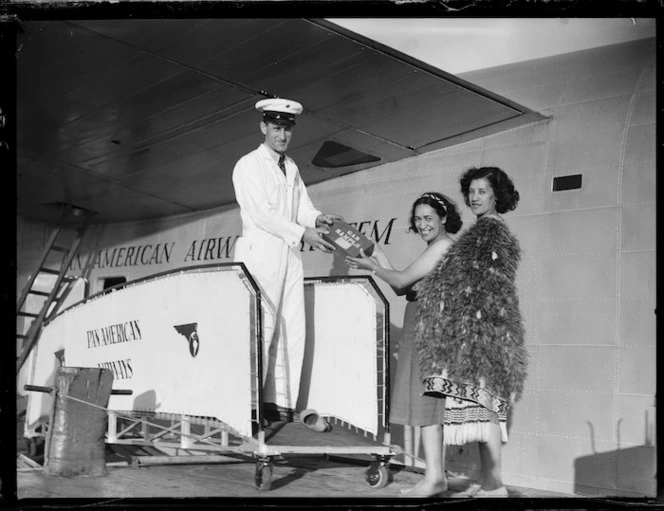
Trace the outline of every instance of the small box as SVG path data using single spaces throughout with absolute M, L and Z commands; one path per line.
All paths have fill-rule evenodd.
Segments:
M 352 226 L 342 221 L 336 221 L 330 226 L 326 226 L 330 234 L 322 234 L 323 239 L 331 243 L 337 247 L 335 253 L 343 257 L 347 256 L 356 257 L 360 257 L 360 249 L 363 249 L 365 254 L 369 256 L 373 253 L 374 243 L 367 237 Z

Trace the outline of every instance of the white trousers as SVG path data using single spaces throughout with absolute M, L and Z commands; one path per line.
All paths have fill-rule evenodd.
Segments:
M 235 261 L 243 261 L 256 281 L 262 293 L 263 323 L 263 403 L 272 403 L 285 408 L 295 410 L 298 397 L 304 356 L 306 334 L 302 264 L 298 246 L 292 249 L 282 243 L 280 248 L 269 242 L 271 250 L 265 250 L 264 240 L 242 237 L 237 240 L 235 251 Z

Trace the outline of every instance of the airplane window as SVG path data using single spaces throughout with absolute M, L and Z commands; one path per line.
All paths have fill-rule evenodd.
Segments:
M 553 180 L 552 191 L 563 191 L 576 189 L 580 189 L 582 184 L 582 174 L 577 174 L 575 175 L 562 176 L 554 177 Z
M 111 287 L 127 282 L 127 279 L 124 277 L 110 277 L 103 279 L 103 290 L 105 290 Z

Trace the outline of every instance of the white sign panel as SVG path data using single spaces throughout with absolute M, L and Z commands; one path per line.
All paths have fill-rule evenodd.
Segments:
M 307 399 L 302 407 L 314 408 L 322 415 L 332 415 L 374 434 L 378 433 L 378 397 L 377 330 L 376 301 L 366 288 L 368 284 L 348 282 L 342 283 L 316 283 L 305 285 L 305 294 L 308 311 L 307 340 L 311 366 L 304 369 L 311 374 L 303 374 L 303 380 L 310 380 Z
M 228 269 L 171 274 L 129 286 L 98 297 L 65 312 L 45 328 L 40 341 L 40 349 L 52 345 L 54 339 L 64 340 L 65 365 L 75 367 L 105 367 L 113 371 L 114 378 L 113 389 L 132 389 L 132 395 L 111 395 L 109 409 L 144 411 L 214 417 L 229 425 L 243 436 L 251 436 L 252 374 L 252 294 L 236 270 Z

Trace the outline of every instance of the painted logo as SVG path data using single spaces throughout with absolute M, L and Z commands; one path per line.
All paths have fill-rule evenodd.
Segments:
M 175 330 L 180 334 L 184 336 L 187 341 L 189 345 L 189 350 L 192 357 L 196 357 L 199 350 L 200 340 L 197 331 L 197 323 L 188 323 L 190 324 L 174 325 Z

